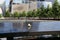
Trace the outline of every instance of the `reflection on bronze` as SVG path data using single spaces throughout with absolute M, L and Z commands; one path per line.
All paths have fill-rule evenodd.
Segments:
M 4 27 L 4 23 L 0 23 L 0 27 Z

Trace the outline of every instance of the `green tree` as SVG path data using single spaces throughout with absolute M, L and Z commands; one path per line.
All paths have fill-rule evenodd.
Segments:
M 14 12 L 13 17 L 19 17 L 19 13 L 18 12 Z
M 41 9 L 37 9 L 36 13 L 37 15 L 37 17 L 41 18 Z
M 27 13 L 27 17 L 33 17 L 33 13 L 34 15 L 33 11 L 28 11 Z
M 33 17 L 37 17 L 37 11 L 35 10 L 33 10 L 31 14 L 32 16 Z
M 6 17 L 10 17 L 10 15 L 9 11 L 6 11 L 5 16 Z
M 59 5 L 57 1 L 58 0 L 55 0 L 55 1 L 52 7 L 53 12 L 54 16 L 53 14 L 54 18 L 58 17 Z
M 48 18 L 52 18 L 54 15 L 52 11 L 52 8 L 49 8 L 49 11 L 47 12 Z
M 41 17 L 47 17 L 46 14 L 46 10 L 43 5 L 42 5 L 40 9 L 41 9 L 40 14 Z
M 22 13 L 19 13 L 19 17 L 22 17 Z
M 0 14 L 0 19 L 2 16 L 2 14 Z
M 52 8 L 48 7 L 50 6 L 48 5 L 45 11 L 46 12 L 45 16 L 46 14 L 46 17 L 50 18 L 54 16 L 53 15 Z
M 37 10 L 33 13 L 35 13 L 34 16 L 34 17 L 38 17 Z
M 20 17 L 26 17 L 26 15 L 27 15 L 25 11 L 22 11 L 24 12 L 20 13 Z
M 58 11 L 58 20 L 60 17 L 60 6 L 59 4 Z

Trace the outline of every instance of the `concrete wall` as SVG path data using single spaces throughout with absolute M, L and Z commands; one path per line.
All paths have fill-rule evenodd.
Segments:
M 37 2 L 30 2 L 32 3 L 22 4 L 13 4 L 12 7 L 12 13 L 15 12 L 20 12 L 27 11 L 25 12 L 32 10 L 37 9 Z
M 14 4 L 16 5 L 12 5 L 12 13 L 15 12 L 17 12 L 28 11 L 28 4 Z
M 37 2 L 35 1 L 33 2 L 31 1 L 29 10 L 33 10 L 37 9 Z

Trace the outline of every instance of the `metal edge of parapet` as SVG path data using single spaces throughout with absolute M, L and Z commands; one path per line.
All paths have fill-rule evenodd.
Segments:
M 8 33 L 4 33 L 0 34 L 0 37 L 13 37 L 24 36 L 36 36 L 47 35 L 53 35 L 57 36 L 55 35 L 60 35 L 60 31 L 48 31 L 46 32 L 20 32 Z
M 0 20 L 0 22 L 49 22 L 56 21 L 58 20 Z

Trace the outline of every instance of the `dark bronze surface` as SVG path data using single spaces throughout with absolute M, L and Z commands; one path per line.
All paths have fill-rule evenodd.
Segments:
M 46 32 L 18 32 L 14 33 L 16 32 L 12 33 L 0 33 L 0 38 L 7 37 L 14 37 L 25 36 L 34 36 L 45 35 L 50 35 L 48 34 L 53 35 L 58 35 L 59 34 L 60 36 L 60 31 L 48 31 Z

